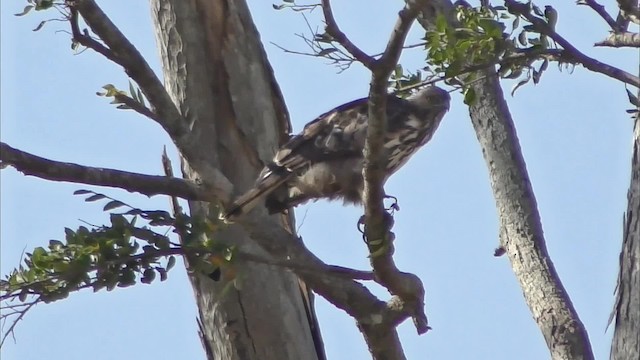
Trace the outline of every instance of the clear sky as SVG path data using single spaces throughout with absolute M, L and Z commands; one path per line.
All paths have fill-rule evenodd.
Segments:
M 506 257 L 493 258 L 493 249 L 497 246 L 498 222 L 485 165 L 462 98 L 456 93 L 450 110 L 433 140 L 387 183 L 387 192 L 398 197 L 401 210 L 396 216 L 396 260 L 400 269 L 418 274 L 426 287 L 426 309 L 433 331 L 418 337 L 410 320 L 399 327 L 402 340 L 409 359 L 548 359 L 546 345 L 526 305 Z M 589 333 L 597 358 L 607 358 L 611 334 L 604 331 L 612 307 L 630 167 L 631 120 L 624 110 L 629 108 L 623 84 L 579 67 L 571 74 L 552 65 L 537 86 L 527 85 L 508 98 L 541 214 L 550 255 Z M 39 32 L 30 31 L 42 20 L 55 15 L 51 12 L 14 17 L 25 6 L 25 1 L 1 1 L 0 6 L 1 34 L 1 139 L 11 146 L 52 159 L 161 175 L 160 153 L 170 140 L 155 123 L 132 112 L 116 109 L 94 93 L 108 82 L 126 90 L 127 78 L 121 69 L 90 50 L 74 56 L 66 23 L 50 22 Z M 196 331 L 194 298 L 183 267 L 175 266 L 166 282 L 95 293 L 75 293 L 66 300 L 34 308 L 17 327 L 15 343 L 9 340 L 2 350 L 3 360 L 66 359 L 204 359 Z M 83 221 L 100 225 L 108 219 L 100 204 L 86 202 L 71 193 L 78 188 L 91 188 L 142 208 L 168 208 L 167 197 L 148 198 L 125 191 L 43 181 L 6 169 L 1 171 L 1 271 L 3 276 L 16 266 L 21 252 L 64 237 L 64 227 L 77 227 Z M 359 64 L 340 74 L 324 60 L 282 53 L 270 41 L 300 51 L 306 47 L 294 34 L 307 31 L 299 13 L 272 10 L 271 1 L 250 1 L 251 10 L 290 111 L 295 131 L 322 112 L 355 98 L 367 96 L 369 73 Z M 297 209 L 300 233 L 308 247 L 328 263 L 367 270 L 367 251 L 354 225 L 363 210 L 320 201 Z M 370 53 L 383 50 L 401 1 L 335 1 L 336 19 L 354 42 Z M 637 50 L 593 49 L 592 44 L 609 34 L 605 23 L 591 10 L 568 1 L 559 4 L 558 31 L 584 52 L 634 73 L 638 68 Z M 319 298 L 316 306 L 329 359 L 369 359 L 369 354 L 352 318 Z M 105 11 L 140 50 L 158 73 L 160 68 L 147 1 L 99 1 Z M 407 70 L 420 67 L 425 55 L 420 49 L 407 50 L 401 60 Z M 419 41 L 421 28 L 415 26 L 408 44 Z M 603 2 L 611 13 L 616 9 L 614 0 Z M 309 17 L 313 24 L 319 24 L 320 11 Z M 388 298 L 381 288 L 373 286 L 377 294 Z M 507 93 L 513 84 L 508 82 L 503 84 Z

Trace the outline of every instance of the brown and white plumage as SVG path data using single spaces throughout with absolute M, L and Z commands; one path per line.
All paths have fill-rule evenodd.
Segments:
M 364 160 L 363 154 L 368 124 L 368 98 L 363 98 L 342 105 L 320 116 L 305 126 L 301 133 L 294 136 L 278 150 L 272 162 L 265 167 L 256 181 L 254 187 L 234 201 L 223 216 L 225 220 L 230 221 L 248 212 L 263 201 L 270 213 L 279 212 L 312 199 L 326 198 L 331 200 L 341 198 L 347 203 L 361 203 L 363 187 L 362 171 Z M 430 140 L 444 115 L 449 110 L 450 96 L 446 91 L 437 87 L 427 87 L 405 99 L 389 95 L 387 99 L 387 130 L 385 138 L 385 147 L 388 153 L 387 178 L 397 170 L 422 146 Z

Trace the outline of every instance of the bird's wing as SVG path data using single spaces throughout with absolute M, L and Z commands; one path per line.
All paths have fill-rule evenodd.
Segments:
M 365 143 L 368 121 L 368 98 L 363 98 L 342 105 L 320 116 L 306 125 L 301 133 L 292 137 L 276 154 L 273 162 L 275 166 L 284 168 L 292 172 L 314 163 L 340 158 L 348 158 L 361 156 Z M 387 107 L 388 131 L 391 135 L 398 127 L 402 126 L 403 120 L 412 110 L 414 106 L 405 100 L 390 95 L 387 99 Z
M 368 116 L 367 98 L 356 100 L 336 108 L 320 116 L 306 125 L 301 133 L 291 138 L 276 154 L 273 162 L 275 166 L 284 168 L 292 172 L 305 167 L 310 164 L 330 160 L 339 156 L 346 157 L 360 156 L 364 145 L 364 137 L 366 133 L 367 120 Z

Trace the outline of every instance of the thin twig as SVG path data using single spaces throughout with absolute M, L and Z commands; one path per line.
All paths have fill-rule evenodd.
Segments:
M 16 313 L 19 313 L 18 317 L 14 320 L 9 328 L 3 335 L 1 340 L 0 341 L 0 348 L 2 347 L 6 339 L 10 334 L 13 336 L 14 330 L 17 325 L 19 321 L 21 321 L 29 310 L 35 305 L 40 302 L 40 299 L 37 299 L 32 302 L 28 304 L 21 304 L 26 306 L 26 308 Z
M 111 21 L 93 0 L 75 0 L 70 7 L 72 14 L 72 31 L 78 42 L 93 49 L 112 61 L 122 66 L 127 74 L 136 82 L 159 116 L 156 119 L 175 141 L 179 141 L 190 132 L 186 122 L 173 102 L 163 85 L 144 58 L 134 46 Z M 79 34 L 77 23 L 77 16 L 78 12 L 85 22 L 98 37 L 103 41 L 105 46 L 92 39 L 86 34 Z
M 548 36 L 561 46 L 579 63 L 586 68 L 594 72 L 600 73 L 630 85 L 640 88 L 640 78 L 623 70 L 597 60 L 586 55 L 580 51 L 548 25 L 544 20 L 533 15 L 530 11 L 528 5 L 519 2 L 515 0 L 504 0 L 510 12 L 516 15 L 522 16 L 530 22 L 538 32 Z
M 160 121 L 157 115 L 152 110 L 148 108 L 143 104 L 135 100 L 131 97 L 123 94 L 117 94 L 113 96 L 117 101 L 127 106 L 138 113 L 147 117 L 157 122 Z
M 367 54 L 354 44 L 340 29 L 335 20 L 331 6 L 330 0 L 322 0 L 322 4 L 323 12 L 326 24 L 326 33 L 333 37 L 340 44 L 359 61 L 365 66 L 371 70 L 374 66 L 376 60 Z
M 579 5 L 586 5 L 593 9 L 594 11 L 604 19 L 614 32 L 617 32 L 621 30 L 619 25 L 611 15 L 605 10 L 604 6 L 600 4 L 594 0 L 580 0 L 576 3 Z

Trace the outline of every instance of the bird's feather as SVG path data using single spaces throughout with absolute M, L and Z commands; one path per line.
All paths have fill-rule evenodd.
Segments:
M 255 207 L 266 197 L 265 205 L 271 213 L 280 211 L 312 199 L 323 198 L 333 199 L 342 198 L 347 202 L 357 203 L 361 201 L 363 156 L 368 124 L 368 98 L 363 98 L 342 105 L 321 115 L 306 125 L 300 134 L 294 136 L 277 151 L 272 162 L 265 167 L 259 176 L 253 188 L 238 198 L 228 209 L 223 217 L 227 220 L 233 220 Z M 421 91 L 406 100 L 390 95 L 386 99 L 387 131 L 385 137 L 385 144 L 388 156 L 388 176 L 401 167 L 414 152 L 431 138 L 442 117 L 449 107 L 449 96 L 447 92 L 434 86 Z

